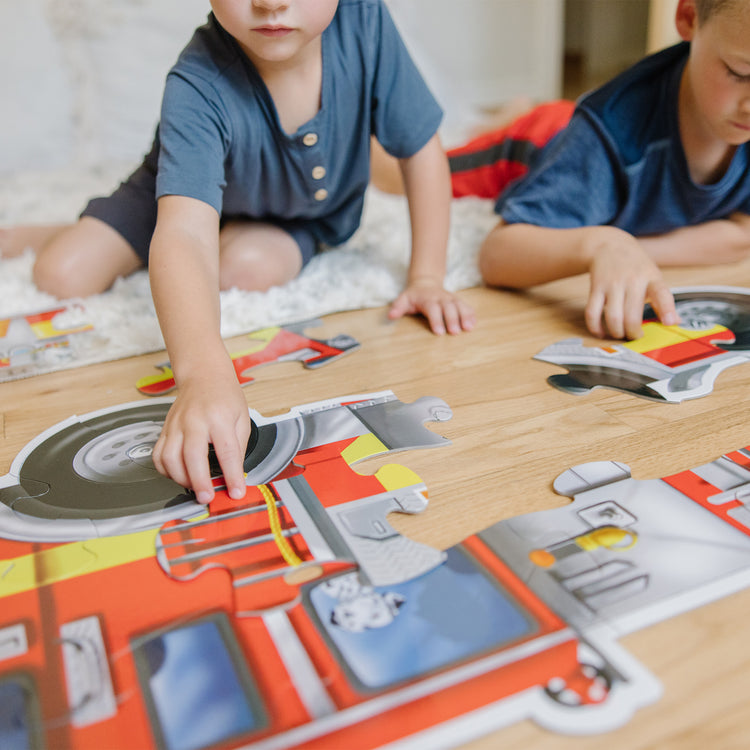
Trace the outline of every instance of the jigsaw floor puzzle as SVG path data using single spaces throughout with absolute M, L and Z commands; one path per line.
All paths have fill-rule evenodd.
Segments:
M 550 385 L 570 394 L 584 394 L 597 387 L 610 388 L 662 403 L 678 403 L 684 400 L 702 397 L 711 393 L 716 379 L 724 369 L 750 362 L 750 291 L 744 288 L 717 286 L 674 288 L 675 305 L 682 323 L 675 326 L 664 326 L 658 320 L 653 310 L 647 305 L 644 313 L 643 336 L 637 340 L 593 347 L 585 347 L 581 339 L 569 339 L 549 345 L 533 358 L 567 368 L 568 373 L 551 375 L 547 379 Z
M 0 482 L 0 744 L 4 750 L 133 750 L 227 750 L 239 748 L 303 748 L 449 747 L 527 717 L 554 733 L 611 732 L 661 695 L 658 681 L 617 643 L 620 636 L 748 586 L 750 578 L 750 450 L 745 448 L 663 479 L 634 479 L 626 465 L 610 460 L 573 467 L 554 480 L 555 491 L 572 500 L 565 506 L 503 520 L 444 551 L 402 537 L 387 520 L 391 512 L 419 514 L 427 509 L 427 487 L 407 466 L 386 463 L 373 474 L 357 473 L 356 462 L 375 455 L 420 448 L 448 450 L 449 442 L 424 424 L 451 419 L 450 406 L 434 396 L 403 404 L 390 390 L 301 405 L 271 419 L 251 411 L 254 429 L 245 460 L 247 494 L 242 502 L 228 499 L 215 466 L 216 499 L 207 507 L 196 504 L 188 492 L 156 472 L 149 457 L 171 401 L 157 398 L 70 418 L 37 436 L 21 450 Z

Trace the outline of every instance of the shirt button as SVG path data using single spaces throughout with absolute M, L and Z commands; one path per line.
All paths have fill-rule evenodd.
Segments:
M 313 132 L 309 132 L 304 135 L 302 140 L 303 140 L 304 145 L 310 147 L 314 145 L 318 142 L 318 138 L 317 134 Z
M 322 166 L 315 166 L 312 170 L 312 175 L 313 179 L 318 180 L 322 179 L 326 174 L 326 169 Z
M 326 199 L 328 195 L 328 191 L 322 188 L 317 190 L 314 194 L 314 198 L 318 201 L 322 201 Z

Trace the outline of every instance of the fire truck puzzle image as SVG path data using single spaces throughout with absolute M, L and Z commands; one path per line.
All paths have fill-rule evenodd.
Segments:
M 369 476 L 352 468 L 362 459 L 405 449 L 444 448 L 451 443 L 425 424 L 450 420 L 450 406 L 434 396 L 403 404 L 390 390 L 298 406 L 268 419 L 251 410 L 253 429 L 245 460 L 247 494 L 242 501 L 228 499 L 214 460 L 215 500 L 206 507 L 196 503 L 189 492 L 155 472 L 150 455 L 171 401 L 158 398 L 74 417 L 47 430 L 21 449 L 0 485 L 0 748 L 112 750 L 227 750 L 235 748 L 374 748 L 386 745 L 446 748 L 527 717 L 555 732 L 600 733 L 624 725 L 636 710 L 659 699 L 658 681 L 617 643 L 619 636 L 749 585 L 750 574 L 750 450 L 744 449 L 665 479 L 634 480 L 626 466 L 612 461 L 582 465 L 561 473 L 553 487 L 573 500 L 568 505 L 501 521 L 443 552 L 400 535 L 387 519 L 391 512 L 418 514 L 427 508 L 426 484 L 404 465 L 386 464 Z
M 0 320 L 0 383 L 49 371 L 61 363 L 76 360 L 101 341 L 82 302 L 71 301 L 52 308 Z
M 248 373 L 251 369 L 276 362 L 293 361 L 301 361 L 307 369 L 315 369 L 356 350 L 361 346 L 357 340 L 346 334 L 339 334 L 328 339 L 317 339 L 306 336 L 305 329 L 321 325 L 321 321 L 316 319 L 282 327 L 276 326 L 258 330 L 248 334 L 251 344 L 240 351 L 230 355 L 240 384 L 245 385 L 253 381 L 253 377 Z M 158 366 L 161 374 L 143 377 L 137 382 L 136 387 L 142 394 L 152 396 L 162 396 L 176 388 L 174 378 L 169 362 Z
M 675 403 L 708 395 L 713 389 L 715 380 L 723 370 L 750 361 L 750 290 L 733 287 L 691 287 L 672 290 L 681 324 L 674 326 L 661 325 L 650 305 L 645 307 L 642 337 L 628 342 L 588 347 L 584 346 L 581 339 L 569 339 L 550 345 L 537 354 L 534 359 L 559 365 L 567 369 L 568 373 L 554 374 L 547 379 L 552 386 L 570 394 L 584 394 L 597 387 L 610 388 L 660 402 Z

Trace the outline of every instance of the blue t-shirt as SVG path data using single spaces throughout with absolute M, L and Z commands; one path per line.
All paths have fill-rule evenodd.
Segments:
M 696 184 L 690 176 L 678 129 L 678 97 L 681 75 L 689 53 L 689 44 L 683 42 L 646 58 L 599 89 L 581 99 L 568 126 L 547 146 L 528 175 L 499 197 L 495 209 L 507 223 L 526 223 L 552 228 L 566 228 L 611 224 L 637 236 L 664 233 L 676 228 L 726 217 L 736 211 L 750 213 L 750 175 L 747 144 L 738 147 L 725 174 L 714 184 Z
M 262 79 L 240 47 L 211 14 L 206 25 L 199 28 L 168 75 L 155 147 L 149 158 L 158 162 L 156 197 L 170 194 L 192 197 L 210 204 L 223 216 L 294 220 L 309 230 L 318 241 L 332 245 L 345 241 L 358 227 L 369 177 L 370 136 L 374 134 L 387 151 L 400 159 L 418 152 L 436 132 L 443 114 L 410 57 L 382 0 L 341 0 L 333 20 L 322 36 L 322 87 L 320 111 L 294 134 L 283 131 L 273 100 Z

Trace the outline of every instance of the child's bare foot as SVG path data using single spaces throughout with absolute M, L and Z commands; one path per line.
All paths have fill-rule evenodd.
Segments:
M 18 256 L 26 249 L 30 248 L 36 251 L 45 245 L 63 229 L 67 227 L 67 224 L 56 224 L 52 225 L 21 225 L 5 228 L 0 228 L 0 257 L 7 258 Z

